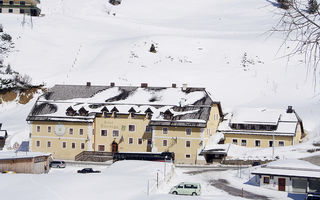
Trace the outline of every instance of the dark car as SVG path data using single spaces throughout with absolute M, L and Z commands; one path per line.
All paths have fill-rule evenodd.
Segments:
M 84 168 L 82 169 L 77 171 L 77 173 L 99 173 L 102 171 L 95 171 L 91 168 Z
M 65 162 L 63 161 L 51 161 L 49 165 L 50 168 L 65 168 L 66 166 Z
M 252 164 L 252 166 L 258 166 L 262 164 L 258 161 L 254 161 Z
M 306 200 L 320 200 L 320 193 L 308 193 L 305 199 Z

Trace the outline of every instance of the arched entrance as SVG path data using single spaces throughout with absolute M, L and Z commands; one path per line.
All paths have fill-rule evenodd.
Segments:
M 113 153 L 118 152 L 118 145 L 114 140 L 111 145 L 111 152 Z

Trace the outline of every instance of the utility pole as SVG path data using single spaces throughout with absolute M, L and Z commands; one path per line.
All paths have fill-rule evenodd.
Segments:
M 274 152 L 275 140 L 275 136 L 273 133 L 273 137 L 272 148 L 272 159 L 274 159 Z
M 32 16 L 30 13 L 31 26 L 31 29 L 33 29 L 33 25 Z
M 25 23 L 26 23 L 25 20 L 25 12 L 23 15 L 22 27 L 24 27 Z

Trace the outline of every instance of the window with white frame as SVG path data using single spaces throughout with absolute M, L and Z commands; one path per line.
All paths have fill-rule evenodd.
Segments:
M 278 146 L 284 146 L 285 142 L 283 141 L 279 141 L 278 144 Z
M 72 143 L 71 146 L 72 149 L 75 149 L 76 148 L 76 144 L 74 143 Z
M 135 125 L 131 125 L 133 124 L 129 125 L 129 132 L 135 132 Z
M 107 130 L 101 130 L 101 136 L 107 136 Z
M 232 144 L 237 145 L 238 145 L 238 140 L 236 139 L 232 139 Z
M 243 139 L 241 141 L 241 146 L 246 146 L 247 144 L 247 140 Z
M 36 141 L 36 146 L 39 147 L 40 147 L 40 141 Z
M 82 150 L 85 149 L 85 143 L 81 143 L 81 148 Z
M 79 131 L 79 135 L 83 135 L 84 133 L 84 129 L 80 128 Z
M 164 147 L 168 146 L 168 141 L 167 140 L 163 140 L 163 145 Z
M 186 141 L 186 146 L 187 148 L 191 147 L 191 141 Z
M 192 129 L 190 128 L 186 128 L 186 135 L 191 135 L 192 133 Z
M 129 144 L 133 144 L 133 138 L 129 138 L 128 141 Z
M 41 130 L 41 128 L 38 124 L 36 127 L 36 132 L 40 132 Z
M 260 147 L 261 145 L 261 141 L 259 140 L 255 140 L 255 147 Z
M 66 142 L 62 142 L 62 148 L 64 148 L 64 150 L 67 146 Z
M 69 134 L 72 135 L 73 135 L 73 128 L 69 128 Z
M 49 126 L 47 128 L 48 133 L 51 133 L 52 132 L 52 128 L 53 127 Z
M 148 126 L 147 124 L 145 132 L 150 133 L 152 132 L 152 130 L 151 126 Z
M 119 130 L 113 130 L 113 135 L 112 133 L 113 137 L 119 137 Z
M 143 141 L 143 139 L 142 138 L 138 138 L 138 144 L 141 145 L 142 145 Z
M 187 158 L 191 158 L 191 155 L 190 154 L 186 154 L 185 157 Z
M 165 126 L 162 130 L 163 134 L 168 134 L 168 128 L 166 127 Z
M 47 141 L 47 147 L 50 148 L 51 146 L 51 141 Z

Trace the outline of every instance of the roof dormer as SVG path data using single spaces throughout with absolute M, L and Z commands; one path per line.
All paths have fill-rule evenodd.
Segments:
M 131 107 L 128 112 L 129 112 L 130 116 L 133 118 L 136 112 L 136 110 L 132 107 Z
M 76 114 L 76 112 L 71 106 L 67 108 L 66 113 L 67 116 L 75 116 Z
M 79 115 L 82 116 L 88 116 L 88 112 L 89 113 L 84 107 L 81 107 L 78 112 L 79 112 Z
M 164 114 L 164 119 L 168 120 L 172 120 L 173 114 L 168 108 L 163 114 Z
M 149 119 L 151 119 L 153 114 L 153 111 L 148 107 L 146 111 L 145 109 L 146 117 Z

